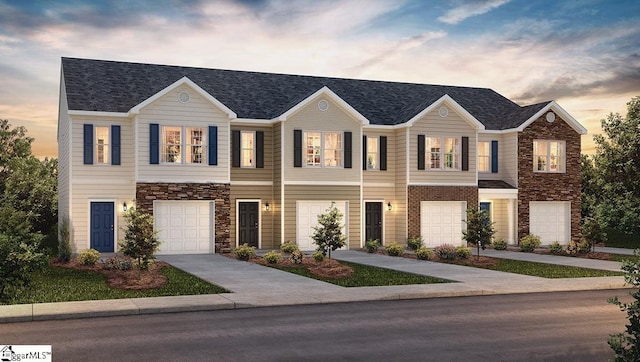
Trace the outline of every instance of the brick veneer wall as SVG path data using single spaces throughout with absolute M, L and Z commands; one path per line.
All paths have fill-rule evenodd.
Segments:
M 578 242 L 580 238 L 581 200 L 580 154 L 581 146 L 581 136 L 556 114 L 556 120 L 551 123 L 547 122 L 544 115 L 535 121 L 518 134 L 518 240 L 529 233 L 529 201 L 571 201 L 571 240 Z M 564 140 L 566 144 L 566 169 L 564 173 L 539 173 L 533 171 L 533 139 L 550 140 Z
M 478 187 L 474 186 L 408 186 L 408 236 L 416 236 L 421 234 L 421 228 L 420 205 L 421 201 L 467 201 L 467 207 L 478 206 Z
M 137 183 L 136 188 L 136 206 L 141 209 L 153 214 L 153 200 L 208 200 L 215 201 L 215 253 L 227 253 L 231 251 L 230 240 L 230 184 L 184 183 Z

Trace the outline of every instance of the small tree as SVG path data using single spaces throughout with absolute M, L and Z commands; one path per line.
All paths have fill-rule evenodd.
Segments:
M 463 239 L 477 247 L 477 259 L 479 259 L 480 253 L 480 249 L 485 250 L 486 246 L 490 245 L 495 231 L 493 225 L 487 212 L 474 207 L 467 209 L 467 219 L 466 221 L 467 227 L 466 231 L 463 231 Z
M 124 255 L 129 256 L 137 261 L 138 267 L 142 270 L 146 270 L 150 267 L 151 261 L 155 259 L 155 253 L 159 248 L 160 241 L 157 236 L 158 231 L 154 231 L 154 223 L 152 215 L 134 208 L 130 208 L 125 214 L 125 218 L 128 224 L 124 230 L 125 234 L 124 240 L 119 241 L 119 246 Z
M 595 251 L 595 246 L 597 242 L 602 242 L 606 241 L 607 237 L 598 216 L 591 218 L 586 218 L 581 228 L 582 237 L 589 243 L 591 251 Z
M 636 258 L 633 260 L 623 260 L 621 268 L 625 273 L 625 282 L 635 288 L 628 293 L 635 299 L 630 303 L 624 303 L 620 301 L 617 296 L 609 299 L 608 302 L 619 306 L 621 310 L 626 312 L 628 317 L 629 322 L 626 326 L 625 332 L 611 335 L 608 340 L 608 344 L 615 353 L 615 361 L 636 361 L 640 360 L 640 289 L 640 261 Z M 637 256 L 640 249 L 636 249 L 633 255 Z
M 58 258 L 61 262 L 66 263 L 70 261 L 72 253 L 71 244 L 71 232 L 68 218 L 64 217 L 62 220 L 59 232 L 58 241 Z
M 331 257 L 331 251 L 334 251 L 344 246 L 346 241 L 346 237 L 342 231 L 343 226 L 342 223 L 343 214 L 335 207 L 335 203 L 333 201 L 327 212 L 318 216 L 318 220 L 319 226 L 314 227 L 314 232 L 311 236 L 317 246 L 317 250 L 330 259 Z

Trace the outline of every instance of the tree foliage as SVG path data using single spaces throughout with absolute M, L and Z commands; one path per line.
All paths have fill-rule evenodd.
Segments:
M 640 289 L 640 263 L 637 258 L 634 260 L 623 260 L 621 268 L 625 273 L 625 283 L 632 285 L 633 289 L 628 293 L 635 299 L 629 303 L 624 303 L 619 300 L 617 296 L 609 299 L 609 303 L 619 306 L 621 310 L 627 313 L 629 324 L 626 324 L 624 332 L 612 335 L 608 340 L 609 345 L 615 353 L 615 361 L 640 361 Z M 634 253 L 636 257 L 638 256 L 638 249 Z
M 342 230 L 343 226 L 342 222 L 343 214 L 335 207 L 335 203 L 332 202 L 331 206 L 327 211 L 327 212 L 318 216 L 318 220 L 319 226 L 314 227 L 314 232 L 311 236 L 317 246 L 317 250 L 325 256 L 331 257 L 331 251 L 334 251 L 344 246 L 346 241 L 346 236 L 344 235 Z
M 467 209 L 467 218 L 466 222 L 467 226 L 466 230 L 462 232 L 463 234 L 463 239 L 477 247 L 477 259 L 480 255 L 480 248 L 484 250 L 490 245 L 495 231 L 488 212 L 474 207 Z
M 154 225 L 153 216 L 147 213 L 131 207 L 124 215 L 127 225 L 124 229 L 125 233 L 124 239 L 119 242 L 120 251 L 125 255 L 135 259 L 139 268 L 143 270 L 147 270 L 155 258 L 155 254 L 159 249 L 160 241 L 157 236 L 158 232 L 154 230 Z

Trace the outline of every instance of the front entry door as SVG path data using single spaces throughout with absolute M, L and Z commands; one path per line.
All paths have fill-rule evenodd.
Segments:
M 250 246 L 258 248 L 259 246 L 259 202 L 239 202 L 238 211 L 238 246 L 246 243 Z
M 379 240 L 380 243 L 383 243 L 382 236 L 382 202 L 365 202 L 365 234 L 366 240 Z
M 114 202 L 91 202 L 90 207 L 91 228 L 90 229 L 90 247 L 100 252 L 114 252 Z

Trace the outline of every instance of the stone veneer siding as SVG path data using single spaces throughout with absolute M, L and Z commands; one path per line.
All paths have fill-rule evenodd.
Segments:
M 581 135 L 572 128 L 557 115 L 554 122 L 550 123 L 546 121 L 545 114 L 531 124 L 518 134 L 518 240 L 529 233 L 529 202 L 534 201 L 571 201 L 571 239 L 576 242 L 580 242 L 581 200 L 581 182 L 580 169 Z M 566 154 L 565 165 L 566 169 L 564 173 L 542 173 L 533 171 L 533 140 L 564 140 L 566 144 L 565 150 Z
M 215 201 L 215 253 L 227 253 L 231 251 L 230 240 L 230 184 L 188 183 L 137 183 L 136 188 L 136 206 L 141 209 L 153 214 L 153 200 L 197 200 L 201 201 L 208 200 Z
M 474 186 L 408 186 L 408 237 L 421 235 L 421 226 L 420 205 L 421 201 L 467 201 L 467 207 L 478 206 L 478 187 Z

